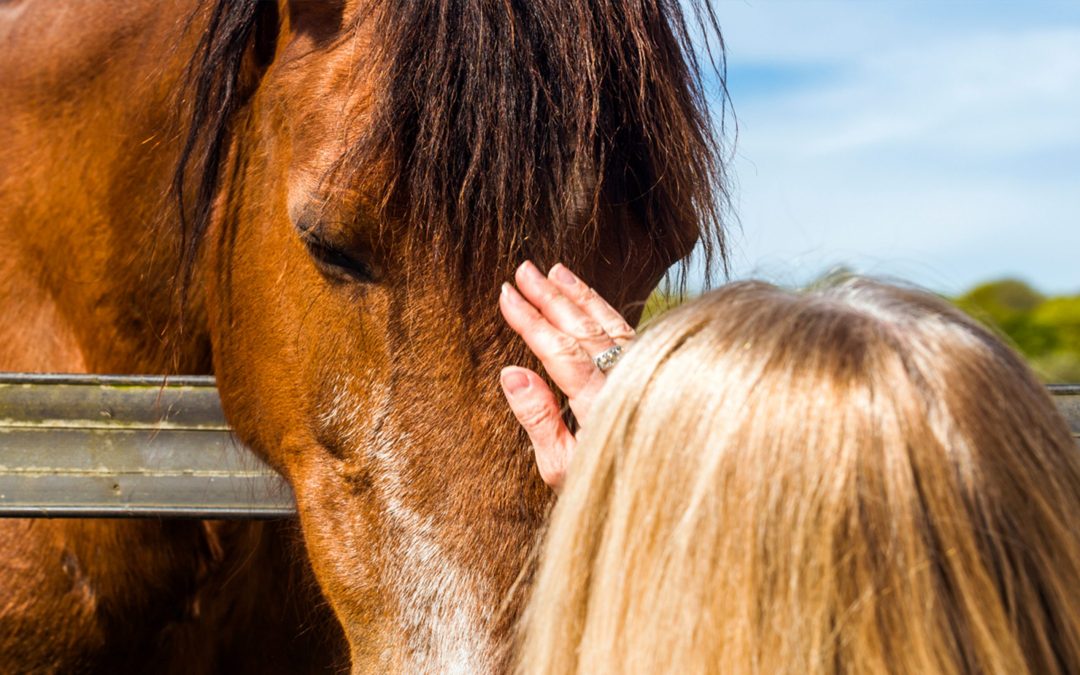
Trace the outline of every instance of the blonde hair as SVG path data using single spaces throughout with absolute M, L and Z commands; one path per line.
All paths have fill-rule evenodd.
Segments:
M 666 314 L 629 350 L 591 414 L 547 533 L 531 598 L 523 618 L 517 670 L 524 673 L 1080 673 L 1080 454 L 1052 400 L 1021 360 L 1001 341 L 944 302 L 927 294 L 864 280 L 799 295 L 760 283 L 733 284 Z

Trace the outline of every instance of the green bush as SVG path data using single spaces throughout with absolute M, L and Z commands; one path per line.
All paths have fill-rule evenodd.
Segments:
M 956 299 L 956 305 L 1005 336 L 1019 352 L 1023 354 L 1040 377 L 1046 382 L 1080 382 L 1080 295 L 1046 297 L 1019 280 L 1007 279 L 982 284 Z
M 639 328 L 643 327 L 649 322 L 661 314 L 681 304 L 686 298 L 681 295 L 667 292 L 659 288 L 654 290 L 647 300 L 640 319 L 638 323 Z

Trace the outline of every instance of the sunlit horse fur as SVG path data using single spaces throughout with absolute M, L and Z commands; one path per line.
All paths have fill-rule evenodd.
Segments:
M 631 316 L 667 267 L 701 241 L 721 259 L 719 136 L 705 109 L 702 75 L 690 39 L 716 33 L 711 10 L 699 8 L 686 17 L 677 0 L 375 0 L 371 2 L 222 0 L 0 2 L 0 368 L 8 370 L 131 373 L 214 373 L 237 436 L 284 473 L 296 492 L 302 535 L 289 525 L 234 522 L 11 520 L 0 523 L 0 672 L 300 672 L 352 667 L 355 672 L 497 672 L 507 661 L 502 645 L 520 605 L 516 581 L 551 497 L 535 473 L 527 443 L 502 404 L 495 377 L 501 365 L 528 361 L 496 315 L 497 286 L 523 258 L 570 264 Z

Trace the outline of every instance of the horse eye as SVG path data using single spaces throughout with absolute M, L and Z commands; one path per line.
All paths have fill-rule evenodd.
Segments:
M 331 278 L 342 281 L 350 280 L 368 283 L 376 282 L 376 270 L 369 264 L 359 259 L 352 254 L 309 232 L 300 237 L 319 270 Z

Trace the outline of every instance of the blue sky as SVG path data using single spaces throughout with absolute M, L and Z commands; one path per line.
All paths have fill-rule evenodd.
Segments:
M 733 277 L 763 277 L 781 283 L 802 284 L 832 267 L 844 264 L 864 273 L 902 278 L 941 292 L 957 293 L 980 281 L 1007 276 L 1021 277 L 1048 293 L 1080 293 L 1080 2 L 966 0 L 715 0 L 727 47 L 728 83 L 738 123 L 731 169 L 734 204 L 740 223 L 732 230 Z

